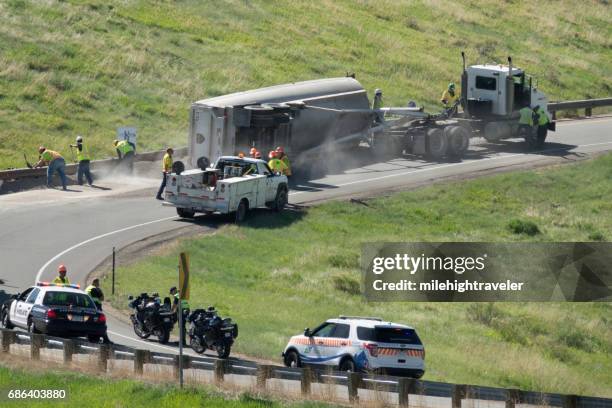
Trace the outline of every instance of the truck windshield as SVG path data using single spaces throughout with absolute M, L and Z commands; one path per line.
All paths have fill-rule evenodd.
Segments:
M 93 302 L 90 297 L 84 294 L 67 292 L 54 291 L 50 291 L 45 294 L 43 301 L 43 304 L 47 306 L 71 306 L 76 307 L 95 308 Z

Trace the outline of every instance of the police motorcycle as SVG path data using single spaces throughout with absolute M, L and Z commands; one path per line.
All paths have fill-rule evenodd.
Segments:
M 222 319 L 217 313 L 214 307 L 211 306 L 206 309 L 195 309 L 189 316 L 188 320 L 190 324 L 189 331 L 190 346 L 196 352 L 200 354 L 204 353 L 207 349 L 216 351 L 220 358 L 227 358 L 230 354 L 231 348 L 238 335 L 238 325 L 232 322 L 231 318 Z
M 145 339 L 153 335 L 158 337 L 159 343 L 164 344 L 168 342 L 171 332 L 176 321 L 176 313 L 172 313 L 170 299 L 166 297 L 162 305 L 158 293 L 154 293 L 150 295 L 147 293 L 141 293 L 138 297 L 128 296 L 129 303 L 128 306 L 135 311 L 130 316 L 133 326 L 135 334 L 139 337 Z

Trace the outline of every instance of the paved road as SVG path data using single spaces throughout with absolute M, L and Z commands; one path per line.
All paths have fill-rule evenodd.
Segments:
M 70 279 L 83 285 L 86 275 L 110 254 L 113 246 L 121 247 L 149 236 L 185 226 L 185 222 L 178 219 L 172 208 L 164 207 L 152 198 L 158 179 L 140 179 L 130 184 L 100 181 L 108 190 L 73 187 L 73 192 L 39 190 L 0 196 L 0 278 L 6 279 L 8 284 L 22 288 L 30 285 L 36 280 L 51 280 L 58 263 L 68 265 Z M 412 187 L 447 178 L 465 177 L 549 163 L 570 161 L 592 153 L 612 150 L 612 118 L 600 118 L 588 120 L 559 123 L 557 133 L 552 133 L 543 151 L 526 153 L 522 142 L 513 141 L 498 145 L 472 146 L 469 156 L 459 162 L 434 163 L 407 157 L 381 162 L 367 161 L 366 152 L 356 152 L 352 158 L 359 162 L 348 169 L 333 171 L 327 176 L 307 182 L 297 183 L 290 193 L 290 203 L 301 204 L 358 195 L 374 195 L 378 192 Z M 158 351 L 176 351 L 174 346 L 162 346 L 153 342 L 136 340 L 130 326 L 111 318 L 108 323 L 112 341 L 135 347 L 148 348 Z

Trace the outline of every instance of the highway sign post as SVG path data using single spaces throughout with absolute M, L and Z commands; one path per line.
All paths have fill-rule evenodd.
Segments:
M 179 264 L 178 268 L 179 274 L 179 300 L 178 304 L 179 324 L 179 382 L 181 389 L 183 386 L 183 345 L 185 341 L 184 330 L 185 321 L 183 317 L 182 300 L 189 300 L 189 254 L 182 252 L 179 257 Z

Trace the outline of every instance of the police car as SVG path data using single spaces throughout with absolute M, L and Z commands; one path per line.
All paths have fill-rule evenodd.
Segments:
M 420 379 L 425 371 L 425 349 L 415 330 L 411 327 L 390 322 L 384 322 L 378 318 L 341 316 L 336 319 L 330 319 L 312 330 L 306 329 L 303 335 L 298 335 L 291 338 L 282 355 L 286 366 L 291 367 L 300 367 L 304 365 L 319 367 L 330 367 L 343 371 L 353 371 L 371 372 L 389 375 L 405 375 Z
M 68 284 L 38 283 L 36 285 L 27 289 L 4 303 L 0 312 L 0 316 L 3 327 L 8 328 L 19 327 L 33 333 L 41 333 L 64 337 L 87 337 L 89 341 L 96 342 L 105 337 L 107 329 L 105 315 L 97 309 L 93 299 L 76 285 Z

